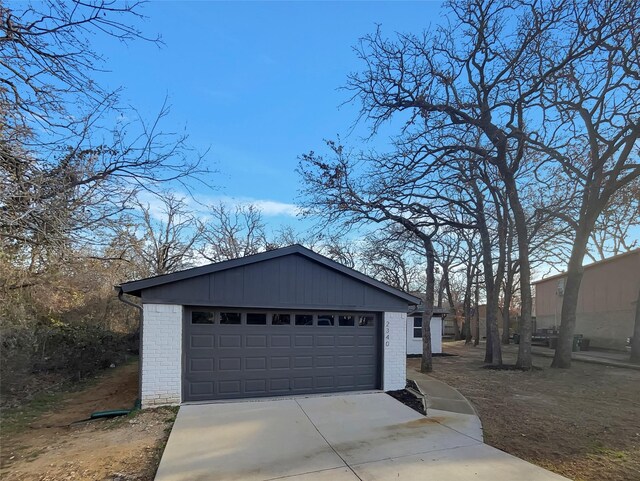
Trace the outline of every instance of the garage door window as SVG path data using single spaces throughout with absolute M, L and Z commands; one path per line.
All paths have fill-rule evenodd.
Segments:
M 298 326 L 312 326 L 313 324 L 313 315 L 309 314 L 299 314 L 295 315 L 295 325 Z
M 367 327 L 373 327 L 375 318 L 374 315 L 362 315 L 359 317 L 359 321 L 358 325 L 360 326 Z
M 221 312 L 220 315 L 220 324 L 241 324 L 241 313 L 237 312 Z
M 342 315 L 338 316 L 338 325 L 342 327 L 351 327 L 355 326 L 355 316 L 351 315 Z
M 267 317 L 266 313 L 247 313 L 246 316 L 246 324 L 249 325 L 266 325 L 267 321 Z
M 291 315 L 289 314 L 283 314 L 277 313 L 272 315 L 272 325 L 290 325 L 291 321 Z
M 192 324 L 214 324 L 215 316 L 215 312 L 199 311 L 193 311 L 191 316 L 191 320 Z
M 333 315 L 325 314 L 322 314 L 318 315 L 318 326 L 333 326 L 334 324 L 334 317 Z

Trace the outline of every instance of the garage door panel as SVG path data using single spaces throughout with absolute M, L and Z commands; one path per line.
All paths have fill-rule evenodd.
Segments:
M 336 365 L 339 367 L 348 367 L 353 366 L 356 358 L 352 355 L 340 355 L 336 356 Z
M 293 377 L 293 390 L 311 390 L 313 387 L 313 376 L 308 376 L 306 377 Z
M 316 379 L 315 387 L 319 389 L 329 389 L 334 387 L 334 376 L 316 376 L 315 381 Z
M 357 346 L 360 347 L 369 347 L 374 346 L 375 342 L 375 339 L 373 335 L 362 335 L 357 337 Z
M 337 345 L 341 347 L 352 347 L 356 345 L 356 336 L 354 335 L 340 335 L 339 337 L 338 335 L 338 340 Z
M 288 357 L 271 357 L 270 360 L 270 365 L 271 369 L 289 369 L 291 365 L 290 358 Z
M 267 394 L 267 381 L 264 379 L 252 379 L 250 380 L 246 380 L 244 386 L 244 391 L 248 394 Z
M 219 363 L 218 364 L 220 372 L 230 371 L 237 372 L 241 371 L 242 358 L 238 357 L 237 358 L 229 357 L 224 357 L 219 359 Z
M 283 392 L 288 393 L 291 388 L 291 383 L 289 378 L 279 378 L 275 379 L 270 379 L 269 382 L 270 392 Z
M 260 335 L 245 335 L 245 346 L 248 348 L 257 348 L 255 347 L 263 348 L 267 346 L 267 337 L 265 333 Z
M 380 325 L 376 323 L 376 327 L 339 325 L 336 314 L 334 325 L 294 325 L 295 313 L 291 313 L 292 325 L 195 324 L 185 321 L 185 349 L 184 396 L 186 401 L 197 401 L 294 394 L 372 389 L 378 388 L 379 377 L 380 335 L 377 331 Z
M 214 348 L 214 336 L 211 334 L 192 334 L 190 337 L 190 349 L 209 348 Z
M 291 347 L 291 337 L 288 333 L 287 335 L 271 335 L 270 340 L 271 340 L 270 345 L 273 348 L 287 348 Z
M 316 341 L 315 346 L 318 347 L 333 347 L 335 344 L 335 336 L 333 335 L 319 335 L 317 336 L 316 337 Z
M 334 362 L 334 356 L 332 355 L 319 355 L 315 356 L 315 367 L 319 368 L 328 367 L 334 367 L 335 363 Z
M 212 358 L 197 359 L 193 359 L 195 358 L 190 359 L 190 370 L 193 372 L 213 372 L 214 368 L 215 358 L 211 357 Z
M 218 392 L 221 394 L 226 394 L 241 395 L 241 380 L 227 380 L 225 381 L 218 381 Z
M 303 368 L 309 368 L 313 367 L 313 357 L 311 356 L 295 356 L 293 359 L 293 365 L 294 369 Z
M 238 348 L 242 346 L 242 336 L 239 334 L 221 334 L 218 336 L 219 346 L 221 348 Z
M 336 376 L 336 385 L 339 387 L 347 387 L 352 386 L 356 384 L 354 375 L 340 375 Z
M 199 396 L 204 395 L 206 396 L 213 395 L 213 382 L 192 382 L 190 385 L 190 393 L 194 396 Z
M 373 375 L 367 374 L 359 374 L 356 378 L 356 386 L 362 387 L 365 388 L 368 386 L 370 386 L 373 381 L 374 383 L 374 379 Z
M 245 359 L 245 368 L 247 371 L 256 370 L 266 370 L 267 366 L 267 357 L 249 357 Z
M 295 335 L 294 340 L 294 347 L 298 348 L 305 347 L 313 347 L 313 336 L 309 334 L 307 335 Z M 312 329 L 312 327 L 308 327 L 305 326 L 300 328 L 304 329 Z

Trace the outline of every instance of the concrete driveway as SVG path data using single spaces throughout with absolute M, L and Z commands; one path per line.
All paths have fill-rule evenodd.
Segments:
M 157 472 L 156 481 L 236 480 L 259 481 L 280 479 L 300 481 L 407 480 L 503 480 L 554 481 L 566 479 L 482 443 L 481 430 L 476 416 L 435 411 L 424 417 L 384 393 L 363 393 L 277 400 L 189 405 L 181 407 Z

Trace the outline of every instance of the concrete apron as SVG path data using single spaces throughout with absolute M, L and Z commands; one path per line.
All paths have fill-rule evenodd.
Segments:
M 461 480 L 510 480 L 549 481 L 566 479 L 484 444 L 477 438 L 465 433 L 465 419 L 457 418 L 458 414 L 432 410 L 426 418 L 386 394 L 374 393 L 311 397 L 255 402 L 191 405 L 181 407 L 157 472 L 156 481 L 242 480 L 261 481 L 280 479 L 303 481 L 382 480 L 397 479 L 411 480 L 434 479 Z

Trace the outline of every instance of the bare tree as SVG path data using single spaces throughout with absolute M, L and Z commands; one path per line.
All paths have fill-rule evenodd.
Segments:
M 85 130 L 86 117 L 116 106 L 118 93 L 105 90 L 94 80 L 93 74 L 104 69 L 104 57 L 90 48 L 92 35 L 100 35 L 121 42 L 143 39 L 159 43 L 159 37 L 148 38 L 136 27 L 135 22 L 140 19 L 142 2 L 137 1 L 120 4 L 116 2 L 102 0 L 74 1 L 49 0 L 36 3 L 0 3 L 0 85 L 0 107 L 5 121 L 4 138 L 10 142 L 29 134 L 34 141 L 34 125 L 43 129 L 56 140 Z
M 267 250 L 268 244 L 265 231 L 265 227 L 260 210 L 255 205 L 238 205 L 234 207 L 230 207 L 221 202 L 209 207 L 209 219 L 201 223 L 201 227 L 203 243 L 200 249 L 200 254 L 206 259 L 212 262 L 217 262 L 252 255 Z
M 378 32 L 363 39 L 357 51 L 366 67 L 350 77 L 348 87 L 361 104 L 361 117 L 370 120 L 374 134 L 382 124 L 401 118 L 404 141 L 425 144 L 424 155 L 447 155 L 451 158 L 474 156 L 497 170 L 496 187 L 505 192 L 516 233 L 521 301 L 520 341 L 517 364 L 522 370 L 531 368 L 532 303 L 528 211 L 520 180 L 529 162 L 537 163 L 531 174 L 543 179 L 565 174 L 565 190 L 575 205 L 575 220 L 569 214 L 566 221 L 574 224 L 576 234 L 569 266 L 570 297 L 565 299 L 562 341 L 554 365 L 567 364 L 582 260 L 587 239 L 598 216 L 613 193 L 637 177 L 640 167 L 632 160 L 637 153 L 638 51 L 638 4 L 600 0 L 561 0 L 550 2 L 534 0 L 467 0 L 446 2 L 447 23 L 435 32 L 421 35 L 401 34 L 391 41 Z M 561 217 L 568 208 L 555 209 Z
M 392 225 L 401 228 L 421 245 L 426 265 L 426 285 L 424 307 L 424 319 L 430 319 L 433 313 L 435 294 L 435 253 L 433 239 L 445 215 L 433 206 L 408 203 L 403 180 L 395 176 L 393 170 L 395 162 L 386 157 L 371 159 L 374 164 L 369 171 L 360 176 L 356 171 L 354 161 L 342 146 L 329 142 L 332 158 L 326 159 L 312 152 L 302 156 L 298 169 L 303 179 L 304 215 L 317 217 L 325 224 L 340 224 L 347 229 L 361 224 Z M 421 363 L 422 372 L 432 371 L 431 335 L 428 321 L 423 326 L 423 353 Z
M 414 259 L 412 253 L 415 249 L 412 239 L 407 236 L 405 232 L 392 229 L 388 229 L 378 232 L 374 235 L 368 236 L 363 247 L 362 258 L 363 271 L 381 281 L 407 292 L 422 292 L 426 281 L 424 274 L 424 266 L 418 259 Z
M 165 193 L 154 199 L 154 205 L 136 200 L 140 215 L 139 222 L 134 224 L 124 233 L 129 239 L 129 248 L 134 257 L 141 259 L 148 270 L 149 275 L 161 275 L 177 271 L 192 266 L 195 259 L 196 247 L 201 240 L 201 230 L 195 217 L 184 200 L 172 193 Z
M 165 101 L 156 118 L 149 122 L 140 117 L 134 109 L 119 106 L 117 92 L 106 91 L 92 77 L 104 68 L 104 58 L 91 48 L 90 38 L 98 34 L 124 42 L 144 37 L 133 23 L 141 17 L 139 2 L 119 5 L 113 2 L 52 0 L 39 3 L 0 3 L 0 247 L 15 257 L 31 257 L 29 271 L 34 279 L 43 266 L 67 252 L 81 253 L 82 249 L 68 250 L 69 246 L 105 247 L 100 231 L 113 228 L 140 190 L 159 191 L 166 183 L 180 183 L 186 188 L 198 173 L 198 181 L 205 183 L 208 170 L 202 163 L 202 158 L 187 147 L 185 134 L 162 131 L 162 126 L 170 111 Z
M 590 236 L 586 254 L 593 262 L 626 252 L 638 247 L 638 239 L 633 237 L 632 230 L 640 225 L 640 183 L 637 179 L 633 183 L 620 190 L 605 208 L 599 217 Z
M 554 74 L 545 76 L 542 88 L 541 102 L 546 106 L 543 139 L 529 134 L 528 142 L 554 162 L 578 195 L 573 211 L 556 213 L 573 229 L 573 243 L 569 259 L 561 315 L 560 337 L 552 366 L 559 368 L 570 368 L 572 339 L 575 327 L 578 296 L 583 273 L 582 266 L 590 236 L 603 212 L 616 194 L 640 177 L 640 121 L 640 75 L 638 69 L 640 54 L 640 5 L 636 2 L 581 1 L 575 0 L 567 11 L 568 22 L 557 29 L 556 39 L 567 39 L 555 49 L 540 49 L 537 54 L 544 62 L 555 65 Z

